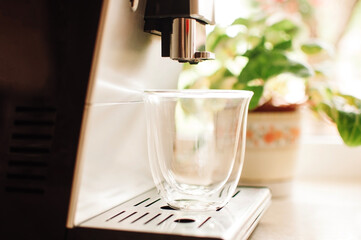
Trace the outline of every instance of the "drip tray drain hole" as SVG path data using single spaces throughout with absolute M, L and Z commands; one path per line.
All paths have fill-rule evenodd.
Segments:
M 178 219 L 174 220 L 174 222 L 181 223 L 191 223 L 196 221 L 194 219 L 186 218 L 180 218 L 182 219 Z

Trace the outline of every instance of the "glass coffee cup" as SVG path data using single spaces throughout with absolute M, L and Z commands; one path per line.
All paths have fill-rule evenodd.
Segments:
M 253 92 L 238 90 L 150 90 L 144 92 L 148 141 L 148 151 L 152 176 L 159 193 L 169 206 L 175 209 L 196 211 L 220 209 L 228 202 L 234 193 L 241 173 L 244 156 L 248 108 Z

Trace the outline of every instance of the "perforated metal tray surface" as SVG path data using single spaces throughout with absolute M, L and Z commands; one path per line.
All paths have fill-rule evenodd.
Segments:
M 103 229 L 122 231 L 142 232 L 173 235 L 225 239 L 247 239 L 257 224 L 261 216 L 270 203 L 271 195 L 268 188 L 257 188 L 239 187 L 228 204 L 223 208 L 217 211 L 194 212 L 174 210 L 167 206 L 165 202 L 159 196 L 155 188 L 148 191 L 95 217 L 88 220 L 76 227 Z

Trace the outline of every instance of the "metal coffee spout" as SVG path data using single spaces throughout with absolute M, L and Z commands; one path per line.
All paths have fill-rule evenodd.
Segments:
M 194 19 L 188 18 L 177 18 L 173 20 L 172 31 L 170 42 L 170 58 L 174 60 L 178 60 L 180 62 L 188 62 L 192 64 L 195 64 L 204 60 L 214 59 L 214 54 L 210 52 L 205 51 L 206 34 L 205 25 L 201 23 Z
M 145 13 L 145 22 L 144 31 L 161 36 L 162 46 L 162 57 L 169 57 L 180 62 L 187 62 L 194 64 L 206 60 L 214 59 L 214 54 L 210 52 L 205 51 L 206 41 L 206 24 L 214 24 L 214 4 L 213 0 L 148 0 Z

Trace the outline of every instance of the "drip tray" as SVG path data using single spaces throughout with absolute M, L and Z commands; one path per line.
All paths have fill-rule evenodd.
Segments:
M 270 203 L 271 195 L 269 189 L 265 188 L 257 188 L 239 187 L 228 204 L 223 208 L 217 211 L 194 212 L 174 210 L 166 205 L 164 201 L 160 199 L 155 188 L 84 222 L 77 226 L 78 234 L 84 235 L 87 232 L 94 236 L 98 229 L 104 236 L 108 236 L 110 231 L 112 237 L 116 237 L 120 239 L 134 235 L 135 239 L 139 237 L 143 237 L 147 239 L 158 239 L 162 235 L 168 236 L 165 239 L 177 238 L 184 239 L 188 237 L 193 238 L 220 239 L 247 239 L 257 224 L 261 216 Z

